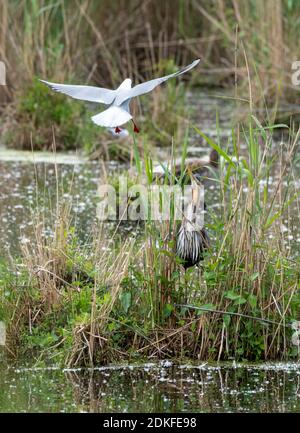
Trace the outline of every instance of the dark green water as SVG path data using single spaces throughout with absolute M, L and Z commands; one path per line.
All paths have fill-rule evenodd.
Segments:
M 0 412 L 300 412 L 300 364 L 278 364 L 238 365 L 230 364 L 208 365 L 174 365 L 168 361 L 158 364 L 146 364 L 138 366 L 113 366 L 90 370 L 39 369 L 5 367 L 0 368 Z

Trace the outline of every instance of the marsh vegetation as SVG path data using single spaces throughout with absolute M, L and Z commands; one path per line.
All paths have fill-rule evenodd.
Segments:
M 300 9 L 297 1 L 211 2 L 188 1 L 138 2 L 133 0 L 115 2 L 86 0 L 73 2 L 63 1 L 3 1 L 0 6 L 1 22 L 0 54 L 7 66 L 7 86 L 1 88 L 1 141 L 8 148 L 52 152 L 50 163 L 0 162 L 2 186 L 0 212 L 0 320 L 7 325 L 7 341 L 4 350 L 9 363 L 28 362 L 36 367 L 54 366 L 73 368 L 171 359 L 176 362 L 232 361 L 236 362 L 253 361 L 299 361 L 299 345 L 295 344 L 295 323 L 300 321 L 299 262 L 299 108 L 296 89 L 291 83 L 291 62 L 299 51 L 298 32 Z M 117 199 L 120 194 L 120 175 L 130 186 L 141 185 L 149 192 L 153 186 L 182 186 L 196 175 L 205 188 L 205 225 L 211 241 L 201 263 L 186 270 L 175 252 L 179 222 L 172 212 L 169 220 L 146 218 L 133 221 L 98 221 L 97 210 L 100 201 L 98 186 L 107 183 L 115 188 Z M 173 72 L 180 66 L 197 57 L 202 59 L 200 70 L 157 89 L 150 97 L 143 97 L 133 107 L 140 120 L 141 132 L 120 141 L 90 122 L 93 107 L 50 92 L 38 79 L 115 87 L 129 75 L 137 82 Z M 195 170 L 187 165 L 188 157 L 200 150 L 202 155 L 214 150 L 218 155 L 220 164 Z M 71 169 L 59 163 L 60 151 L 69 152 L 65 158 L 72 158 L 75 151 L 87 157 Z M 69 381 L 85 392 L 89 378 L 70 373 Z M 136 206 L 137 214 L 143 205 L 136 194 L 128 198 L 127 207 Z M 87 402 L 86 396 L 78 395 L 78 405 L 98 404 L 97 398 Z M 152 384 L 158 382 L 144 372 L 138 386 L 147 379 Z M 201 372 L 203 384 L 210 381 L 210 371 Z M 158 163 L 163 174 L 158 179 L 154 169 Z M 211 406 L 210 398 L 201 405 L 205 411 Z M 182 406 L 194 409 L 194 393 L 190 403 Z M 274 390 L 266 385 L 269 402 Z M 176 382 L 179 369 L 169 375 Z M 179 389 L 185 393 L 184 374 Z M 178 158 L 180 169 L 173 167 Z

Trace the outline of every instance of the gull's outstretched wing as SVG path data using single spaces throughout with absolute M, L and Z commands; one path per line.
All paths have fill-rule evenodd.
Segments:
M 150 92 L 156 87 L 169 79 L 180 75 L 187 72 L 196 66 L 201 61 L 198 58 L 189 65 L 182 69 L 172 74 L 159 78 L 154 79 L 137 85 L 130 89 L 122 91 L 118 94 L 115 101 L 118 106 L 127 99 L 136 97 Z
M 39 80 L 49 86 L 52 89 L 58 92 L 63 93 L 75 99 L 106 104 L 111 104 L 115 97 L 117 91 L 104 88 L 96 87 L 92 86 L 74 85 L 59 84 L 45 81 L 46 80 Z

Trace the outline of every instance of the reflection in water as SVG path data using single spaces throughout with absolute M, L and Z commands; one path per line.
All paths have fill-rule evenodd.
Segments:
M 248 412 L 300 412 L 300 364 L 258 364 L 253 366 L 220 364 L 212 365 L 174 366 L 169 361 L 158 364 L 146 364 L 142 366 L 126 366 L 108 367 L 92 370 L 30 369 L 9 368 L 0 374 L 0 411 L 53 412 L 61 411 L 70 412 L 86 411 L 91 412 Z

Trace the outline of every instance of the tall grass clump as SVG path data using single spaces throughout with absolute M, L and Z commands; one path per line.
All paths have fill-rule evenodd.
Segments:
M 292 163 L 299 134 L 291 135 L 290 142 L 278 149 L 272 148 L 273 130 L 276 126 L 264 129 L 253 115 L 248 126 L 238 136 L 232 132 L 232 151 L 222 150 L 217 143 L 213 142 L 200 131 L 199 132 L 223 157 L 223 165 L 221 169 L 219 198 L 222 210 L 219 216 L 213 215 L 212 228 L 216 234 L 216 251 L 209 261 L 204 274 L 207 285 L 205 297 L 211 308 L 220 311 L 206 318 L 206 325 L 212 338 L 212 347 L 204 346 L 199 356 L 212 352 L 218 358 L 239 356 L 246 359 L 252 358 L 257 359 L 280 358 L 292 353 L 297 354 L 297 349 L 291 345 L 291 322 L 299 318 L 299 299 L 297 257 L 286 237 L 285 227 L 288 209 L 298 198 L 298 194 L 291 181 L 293 172 Z M 239 151 L 242 139 L 247 147 L 246 156 Z M 245 316 L 254 316 L 258 319 L 251 320 Z M 258 318 L 266 319 L 261 322 Z
M 293 182 L 293 161 L 299 134 L 291 129 L 289 141 L 274 149 L 274 138 L 276 130 L 284 126 L 275 124 L 263 127 L 256 117 L 252 115 L 247 125 L 241 125 L 233 131 L 227 149 L 212 140 L 196 128 L 200 136 L 223 158 L 216 184 L 219 203 L 219 212 L 210 212 L 208 228 L 212 238 L 212 246 L 199 270 L 193 269 L 184 272 L 175 254 L 175 246 L 178 222 L 174 220 L 166 221 L 148 221 L 145 225 L 145 246 L 142 272 L 134 275 L 144 287 L 143 294 L 135 294 L 144 302 L 147 298 L 148 313 L 143 320 L 153 343 L 144 340 L 136 351 L 153 356 L 190 356 L 202 359 L 242 359 L 246 360 L 273 359 L 285 359 L 298 355 L 298 349 L 291 343 L 292 325 L 299 317 L 299 276 L 297 255 L 287 235 L 290 227 L 286 227 L 291 206 L 297 212 L 298 194 Z M 152 185 L 151 162 L 145 163 L 148 181 Z
M 71 201 L 60 196 L 58 183 L 56 202 L 51 204 L 51 214 L 47 215 L 38 207 L 32 210 L 32 232 L 22 237 L 20 245 L 21 257 L 14 263 L 7 265 L 9 269 L 3 277 L 3 283 L 1 287 L 2 308 L 0 313 L 7 324 L 8 339 L 7 350 L 14 357 L 31 355 L 38 362 L 59 362 L 63 364 L 92 364 L 97 354 L 101 353 L 100 359 L 106 359 L 103 344 L 106 340 L 107 329 L 111 312 L 119 298 L 121 281 L 125 278 L 133 250 L 134 238 L 122 241 L 122 248 L 118 247 L 121 241 L 118 236 L 110 233 L 102 223 L 95 224 L 91 229 L 88 243 L 82 243 L 71 211 Z M 107 352 L 114 354 L 113 349 L 109 347 Z

